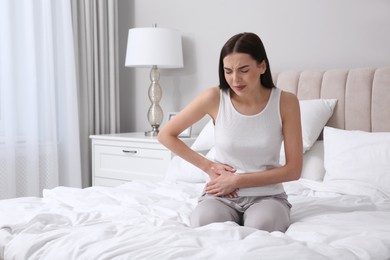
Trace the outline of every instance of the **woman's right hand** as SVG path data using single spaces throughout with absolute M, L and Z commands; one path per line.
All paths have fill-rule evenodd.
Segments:
M 216 162 L 212 162 L 207 170 L 207 172 L 210 178 L 210 182 L 211 181 L 215 179 L 224 174 L 234 174 L 236 171 L 237 170 L 233 167 L 227 164 L 218 163 Z M 234 191 L 228 194 L 222 194 L 225 196 L 229 196 L 227 197 L 233 198 L 237 197 L 237 190 L 234 190 Z M 206 187 L 208 185 L 207 183 Z
M 236 171 L 236 169 L 231 166 L 230 165 L 216 162 L 212 162 L 211 164 L 206 171 L 210 178 L 212 180 L 223 174 L 227 172 L 231 173 L 235 173 Z

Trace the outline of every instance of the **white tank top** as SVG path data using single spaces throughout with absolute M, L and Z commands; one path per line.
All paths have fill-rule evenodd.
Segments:
M 230 91 L 224 91 L 220 90 L 220 103 L 215 125 L 215 146 L 216 152 L 215 157 L 216 161 L 227 164 L 237 169 L 237 174 L 242 174 L 262 171 L 280 166 L 279 162 L 281 145 L 283 140 L 281 119 L 280 114 L 280 98 L 281 90 L 277 88 L 273 88 L 266 106 L 261 112 L 255 115 L 243 115 L 236 110 L 231 102 Z M 272 185 L 238 189 L 238 196 L 263 196 L 279 194 L 284 192 L 283 184 L 274 184 Z

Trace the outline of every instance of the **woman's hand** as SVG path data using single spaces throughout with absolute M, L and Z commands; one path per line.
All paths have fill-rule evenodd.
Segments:
M 211 180 L 213 180 L 220 176 L 222 174 L 227 172 L 230 173 L 234 173 L 237 171 L 232 166 L 225 164 L 214 162 L 212 162 L 212 163 L 207 171 L 208 174 Z
M 216 164 L 211 167 L 211 171 L 209 173 L 211 181 L 206 184 L 205 192 L 209 194 L 216 196 L 223 196 L 227 195 L 230 197 L 237 197 L 237 190 L 238 190 L 235 186 L 235 181 L 236 177 L 235 172 L 236 170 L 232 167 L 228 165 L 224 164 Z

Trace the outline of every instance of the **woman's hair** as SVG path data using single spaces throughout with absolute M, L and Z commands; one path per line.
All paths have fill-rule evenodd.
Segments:
M 265 73 L 260 76 L 260 81 L 263 86 L 267 88 L 271 88 L 275 87 L 273 81 L 269 63 L 264 46 L 260 38 L 256 34 L 252 33 L 240 33 L 230 38 L 221 49 L 219 64 L 219 71 L 220 89 L 225 90 L 230 88 L 225 78 L 223 59 L 228 55 L 234 53 L 244 53 L 250 55 L 259 64 L 264 60 L 266 64 L 266 69 Z

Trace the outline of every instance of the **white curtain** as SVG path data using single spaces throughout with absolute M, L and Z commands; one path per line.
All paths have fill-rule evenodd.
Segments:
M 81 187 L 80 144 L 74 44 L 72 29 L 71 4 L 69 0 L 0 0 L 0 199 L 24 196 L 40 196 L 42 189 L 55 187 L 59 185 Z

